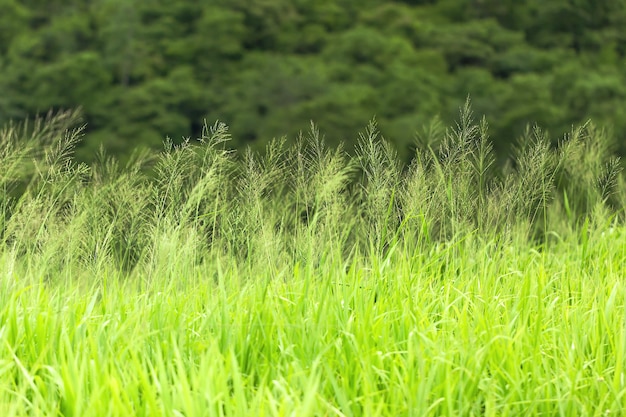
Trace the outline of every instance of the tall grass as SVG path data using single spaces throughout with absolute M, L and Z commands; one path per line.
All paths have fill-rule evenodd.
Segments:
M 81 136 L 78 113 L 65 111 L 27 125 L 9 125 L 0 136 L 0 415 L 119 416 L 138 415 L 230 416 L 265 415 L 388 415 L 392 416 L 619 415 L 625 407 L 626 291 L 626 228 L 622 225 L 625 190 L 618 160 L 612 157 L 608 133 L 588 123 L 574 129 L 556 147 L 540 128 L 530 128 L 520 139 L 508 164 L 496 164 L 485 119 L 475 122 L 468 101 L 452 130 L 433 122 L 420 137 L 412 164 L 404 168 L 372 121 L 361 134 L 354 157 L 339 148 L 329 148 L 315 125 L 288 147 L 284 139 L 273 140 L 263 154 L 230 152 L 228 128 L 220 123 L 205 126 L 201 139 L 176 145 L 168 140 L 161 154 L 136 153 L 123 166 L 102 151 L 93 165 L 74 164 L 70 153 Z

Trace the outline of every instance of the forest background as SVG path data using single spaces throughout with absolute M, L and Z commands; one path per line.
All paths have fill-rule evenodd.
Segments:
M 417 132 L 439 118 L 446 125 L 453 123 L 468 94 L 475 114 L 487 116 L 495 149 L 501 157 L 529 123 L 536 123 L 548 130 L 555 141 L 587 118 L 612 129 L 617 153 L 626 154 L 626 0 L 202 0 L 0 0 L 0 125 L 53 109 L 82 107 L 88 135 L 77 151 L 80 160 L 90 160 L 101 145 L 122 160 L 138 147 L 160 148 L 166 135 L 175 140 L 200 135 L 203 121 L 221 120 L 231 126 L 232 146 L 262 148 L 273 137 L 285 135 L 292 140 L 314 120 L 330 143 L 346 142 L 349 149 L 356 141 L 357 135 L 374 115 L 384 136 L 396 145 L 402 159 L 409 159 Z

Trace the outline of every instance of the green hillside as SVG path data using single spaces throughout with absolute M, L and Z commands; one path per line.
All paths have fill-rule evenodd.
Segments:
M 324 130 L 331 145 L 343 140 L 351 147 L 357 141 L 354 133 L 375 116 L 384 135 L 395 144 L 404 160 L 408 160 L 416 131 L 437 116 L 449 125 L 468 94 L 473 98 L 474 110 L 492 120 L 491 131 L 496 149 L 502 157 L 511 142 L 521 135 L 527 123 L 539 123 L 557 139 L 570 130 L 572 125 L 590 117 L 596 123 L 613 127 L 623 153 L 626 134 L 626 3 L 622 0 L 434 0 L 426 1 L 340 0 L 178 0 L 174 2 L 158 0 L 0 0 L 0 123 L 53 109 L 83 107 L 90 134 L 78 156 L 89 161 L 101 142 L 113 153 L 125 158 L 135 146 L 158 148 L 167 134 L 179 142 L 183 136 L 199 136 L 203 119 L 223 121 L 232 127 L 234 148 L 250 144 L 259 149 L 275 136 L 294 137 L 313 120 Z

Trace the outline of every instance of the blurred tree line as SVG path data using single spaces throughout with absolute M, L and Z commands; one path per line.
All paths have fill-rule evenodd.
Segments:
M 78 155 L 87 160 L 101 142 L 112 153 L 122 156 L 137 146 L 160 147 L 166 134 L 174 139 L 199 135 L 203 119 L 225 121 L 231 128 L 234 146 L 262 146 L 274 136 L 294 136 L 314 120 L 330 142 L 343 141 L 350 145 L 371 117 L 375 116 L 384 135 L 396 144 L 402 156 L 408 156 L 417 130 L 438 116 L 446 123 L 453 122 L 468 93 L 472 98 L 474 113 L 487 115 L 496 149 L 503 152 L 528 123 L 538 123 L 558 138 L 574 124 L 591 117 L 598 124 L 612 125 L 622 153 L 626 146 L 626 0 L 175 0 L 0 0 L 0 123 L 56 108 L 83 107 L 89 134 Z

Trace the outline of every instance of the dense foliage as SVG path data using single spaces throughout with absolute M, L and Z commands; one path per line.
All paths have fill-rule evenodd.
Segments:
M 160 0 L 0 0 L 0 123 L 50 109 L 83 106 L 90 135 L 80 156 L 92 155 L 101 142 L 114 154 L 127 155 L 135 146 L 159 146 L 166 134 L 176 139 L 201 134 L 202 119 L 221 120 L 232 126 L 234 147 L 251 144 L 262 148 L 272 137 L 306 130 L 311 118 L 326 132 L 330 142 L 356 143 L 354 133 L 375 115 L 383 134 L 396 144 L 402 157 L 408 156 L 415 130 L 438 115 L 448 123 L 469 93 L 473 98 L 475 110 L 493 120 L 492 133 L 496 150 L 501 151 L 522 132 L 528 122 L 538 122 L 557 138 L 575 123 L 590 116 L 598 125 L 612 124 L 619 139 L 626 135 L 626 9 L 624 0 L 472 0 L 420 0 L 406 1 L 362 0 L 178 0 L 172 3 Z

